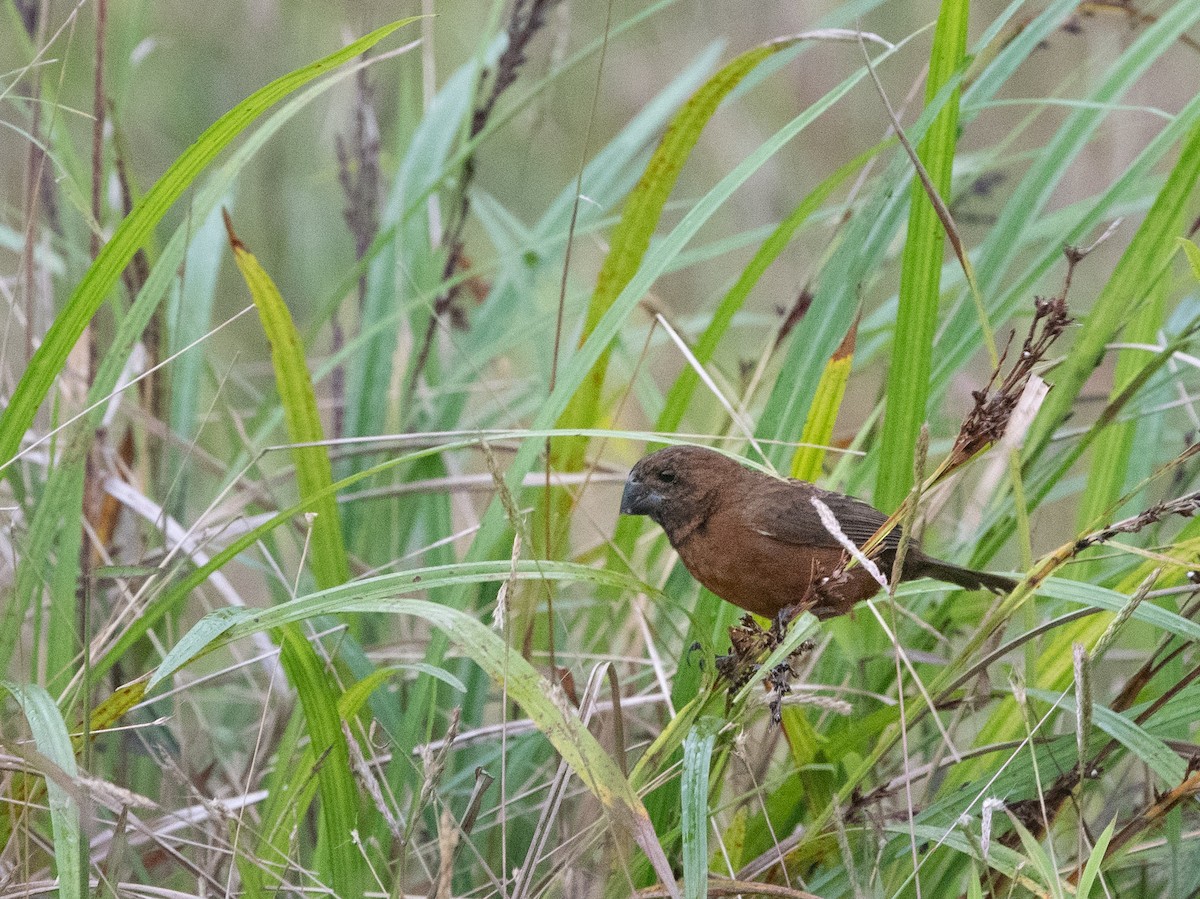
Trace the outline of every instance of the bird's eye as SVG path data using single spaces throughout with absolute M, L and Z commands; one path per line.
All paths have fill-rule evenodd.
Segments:
M 665 483 L 674 483 L 676 479 L 676 473 L 672 470 L 668 469 L 662 471 L 659 476 L 660 480 Z

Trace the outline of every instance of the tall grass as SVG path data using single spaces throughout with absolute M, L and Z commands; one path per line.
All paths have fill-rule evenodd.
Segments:
M 8 213 L 0 224 L 5 293 L 0 460 L 5 520 L 0 638 L 0 895 L 672 896 L 1196 896 L 1197 694 L 1195 403 L 1200 95 L 1173 86 L 1200 83 L 1196 3 L 943 5 L 919 22 L 908 5 L 864 0 L 798 23 L 790 6 L 725 17 L 679 0 L 612 9 L 525 2 L 459 5 L 384 25 L 345 45 L 335 10 L 293 48 L 255 32 L 263 77 L 161 166 L 138 98 L 155 23 L 100 4 L 67 12 L 12 5 L 3 45 Z M 912 514 L 935 555 L 1020 574 L 1021 586 L 1001 600 L 917 581 L 833 621 L 801 617 L 762 665 L 771 669 L 804 642 L 788 697 L 715 676 L 739 612 L 695 585 L 658 529 L 614 514 L 625 470 L 649 445 L 711 443 L 758 466 L 901 507 L 914 481 L 938 471 Z M 1075 322 L 1041 362 L 1002 439 L 967 461 L 952 454 L 973 398 L 1016 363 L 1039 297 L 1064 297 Z M 233 78 L 220 61 L 190 52 L 165 61 L 164 100 L 184 111 L 197 86 Z M 927 423 L 930 461 L 913 471 Z

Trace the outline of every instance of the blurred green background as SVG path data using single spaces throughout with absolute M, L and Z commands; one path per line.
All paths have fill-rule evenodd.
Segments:
M 715 878 L 761 881 L 794 896 L 1200 896 L 1195 851 L 1197 629 L 1192 591 L 1200 526 L 1154 504 L 1195 491 L 1197 278 L 1195 181 L 1200 173 L 1200 4 L 1163 2 L 548 3 L 494 108 L 486 105 L 510 17 L 540 3 L 69 4 L 18 0 L 0 9 L 0 291 L 0 445 L 25 448 L 4 464 L 0 542 L 0 891 L 133 895 L 152 882 L 181 895 L 246 895 L 617 896 L 678 878 L 687 897 L 739 890 Z M 1019 347 L 1038 297 L 1064 292 L 1063 244 L 1088 245 L 1119 220 L 1118 228 L 1076 268 L 1067 301 L 1076 322 L 1036 368 L 1052 387 L 1025 447 L 997 447 L 924 500 L 924 542 L 938 556 L 1030 577 L 1004 601 L 923 582 L 903 587 L 898 608 L 796 626 L 811 642 L 781 728 L 770 723 L 755 682 L 734 695 L 711 675 L 739 612 L 696 586 L 657 529 L 616 515 L 624 472 L 657 437 L 716 444 L 785 475 L 798 472 L 894 509 L 907 486 L 917 425 L 931 423 L 930 471 L 945 457 L 993 367 L 987 330 Z M 977 298 L 926 207 L 852 33 L 860 23 L 885 95 L 910 134 L 924 128 L 928 68 L 965 88 L 938 95 L 958 121 L 921 145 L 981 285 Z M 332 87 L 300 108 L 283 99 L 234 138 L 204 130 L 271 80 L 299 71 L 376 27 L 419 15 L 372 49 L 364 83 L 335 66 L 311 83 Z M 202 344 L 109 407 L 104 378 L 204 338 Z M 235 262 L 216 212 L 196 211 L 225 164 L 237 165 L 219 199 L 252 257 Z M 106 17 L 97 222 L 92 219 L 97 18 Z M 1103 523 L 1151 510 L 1135 529 L 1085 555 L 1078 539 Z M 361 267 L 351 224 L 373 217 L 343 186 L 363 174 L 376 210 Z M 697 353 L 711 382 L 680 398 L 687 362 L 656 313 Z M 145 263 L 101 265 L 135 226 Z M 710 117 L 695 113 L 720 68 L 732 90 Z M 124 206 L 154 189 L 183 194 L 165 213 Z M 768 154 L 780 130 L 828 99 L 830 106 Z M 192 174 L 170 168 L 197 148 L 223 152 Z M 608 307 L 621 314 L 611 342 L 591 335 Z M 897 305 L 926 316 L 930 333 L 914 339 Z M 579 360 L 612 351 L 602 386 Z M 743 163 L 752 169 L 726 199 L 714 189 Z M 696 215 L 709 216 L 681 247 L 669 235 Z M 833 352 L 862 309 L 848 363 Z M 662 268 L 634 297 L 621 289 L 649 266 Z M 356 132 L 379 135 L 375 176 Z M 240 156 L 271 122 L 281 126 L 247 162 Z M 758 59 L 755 48 L 800 33 L 804 39 Z M 460 216 L 462 258 L 446 264 Z

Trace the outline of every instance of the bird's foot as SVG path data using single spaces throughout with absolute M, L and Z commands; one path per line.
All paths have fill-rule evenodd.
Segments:
M 717 673 L 729 683 L 730 699 L 755 677 L 760 677 L 773 695 L 770 702 L 773 723 L 781 722 L 781 710 L 784 696 L 791 692 L 791 681 L 796 675 L 795 664 L 804 653 L 811 651 L 814 645 L 811 641 L 804 641 L 781 662 L 769 671 L 764 672 L 761 661 L 781 645 L 786 637 L 787 627 L 800 607 L 792 606 L 784 609 L 774 618 L 770 627 L 765 629 L 749 615 L 743 617 L 739 625 L 730 628 L 731 648 L 729 654 L 716 658 Z
M 771 694 L 769 702 L 772 724 L 779 725 L 782 719 L 782 708 L 784 701 L 784 697 L 791 693 L 791 681 L 795 674 L 792 665 L 792 658 L 790 655 L 785 661 L 771 669 L 766 679 L 766 684 Z

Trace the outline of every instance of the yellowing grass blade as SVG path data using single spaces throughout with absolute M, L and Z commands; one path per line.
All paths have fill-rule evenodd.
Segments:
M 296 444 L 319 443 L 324 437 L 312 384 L 302 351 L 300 337 L 280 292 L 270 277 L 233 231 L 232 222 L 226 212 L 225 221 L 236 262 L 251 293 L 270 346 L 277 387 L 283 406 L 290 440 Z M 312 568 L 318 585 L 323 588 L 343 583 L 350 575 L 335 496 L 327 490 L 332 484 L 332 472 L 327 450 L 322 446 L 295 446 L 292 451 L 301 500 L 312 496 L 310 511 L 313 515 L 311 545 Z
M 858 321 L 857 317 L 844 339 L 832 355 L 823 372 L 807 417 L 801 439 L 802 445 L 797 448 L 792 460 L 791 477 L 811 481 L 817 480 L 821 473 L 826 447 L 830 443 L 852 366 L 857 333 Z

